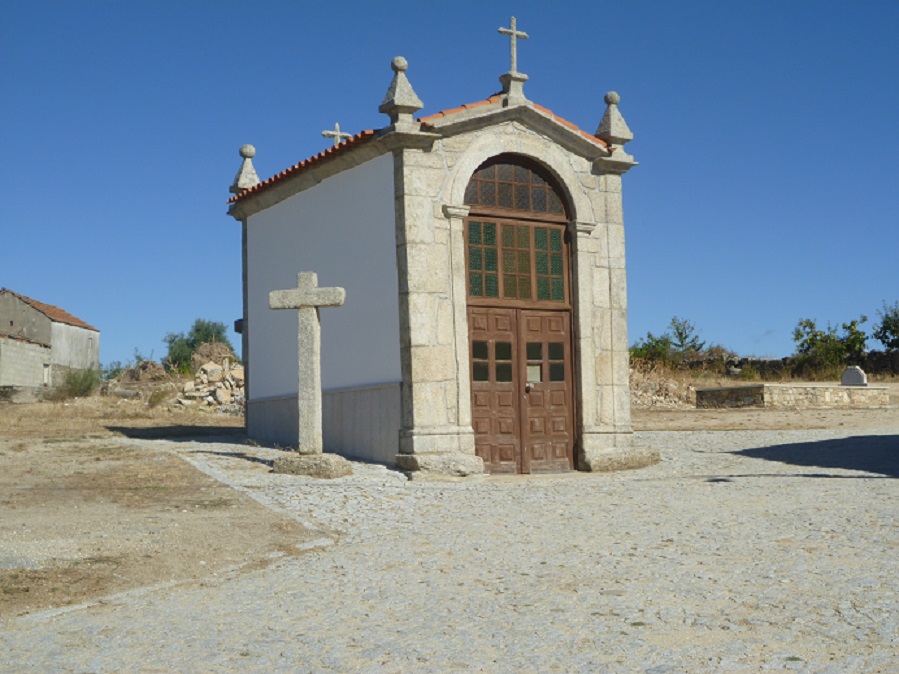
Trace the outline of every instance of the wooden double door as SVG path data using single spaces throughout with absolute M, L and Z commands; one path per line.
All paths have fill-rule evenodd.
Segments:
M 471 365 L 472 422 L 475 435 L 477 453 L 484 460 L 486 471 L 493 473 L 528 473 L 573 469 L 574 422 L 572 349 L 570 337 L 571 311 L 544 311 L 516 308 L 468 307 Z

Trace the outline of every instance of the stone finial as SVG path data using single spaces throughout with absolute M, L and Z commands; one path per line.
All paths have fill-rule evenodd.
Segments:
M 241 166 L 232 184 L 229 189 L 230 192 L 237 194 L 249 188 L 254 186 L 260 182 L 252 163 L 252 159 L 255 155 L 256 151 L 253 145 L 245 144 L 239 150 L 240 155 L 243 159 Z
M 394 77 L 382 102 L 379 107 L 379 111 L 388 115 L 394 127 L 399 130 L 412 131 L 418 130 L 418 126 L 413 119 L 412 115 L 423 107 L 423 103 L 415 93 L 405 73 L 408 67 L 408 63 L 404 57 L 398 56 L 392 60 L 391 66 L 394 73 Z
M 594 135 L 610 144 L 614 148 L 620 148 L 634 137 L 618 108 L 620 97 L 617 92 L 609 91 L 604 98 L 607 108 Z

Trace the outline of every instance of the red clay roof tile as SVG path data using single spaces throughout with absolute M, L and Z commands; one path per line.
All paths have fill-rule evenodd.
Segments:
M 81 320 L 58 307 L 37 301 L 6 288 L 0 288 L 0 294 L 9 294 L 28 304 L 45 315 L 52 321 L 88 329 L 99 332 L 98 329 Z
M 290 167 L 250 188 L 244 190 L 228 199 L 228 203 L 233 203 L 250 195 L 267 188 L 276 183 L 280 182 L 294 174 L 325 159 L 368 140 L 375 135 L 375 130 L 365 130 L 335 146 L 331 147 Z

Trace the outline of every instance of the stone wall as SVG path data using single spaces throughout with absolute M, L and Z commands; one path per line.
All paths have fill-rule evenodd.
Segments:
M 38 388 L 50 383 L 49 379 L 45 382 L 45 367 L 50 367 L 50 348 L 46 346 L 27 341 L 0 336 L 0 386 L 8 386 Z M 46 376 L 49 377 L 49 371 Z
M 696 391 L 696 408 L 729 408 L 752 407 L 775 408 L 845 407 L 876 407 L 889 406 L 888 388 L 884 387 L 869 386 L 865 387 L 852 387 L 817 385 L 756 384 L 747 386 L 700 389 Z

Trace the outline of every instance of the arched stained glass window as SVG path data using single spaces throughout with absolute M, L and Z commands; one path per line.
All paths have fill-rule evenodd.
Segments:
M 562 194 L 552 177 L 541 166 L 507 155 L 500 155 L 485 162 L 475 172 L 466 188 L 464 204 L 475 207 L 495 208 L 561 216 L 566 215 Z

